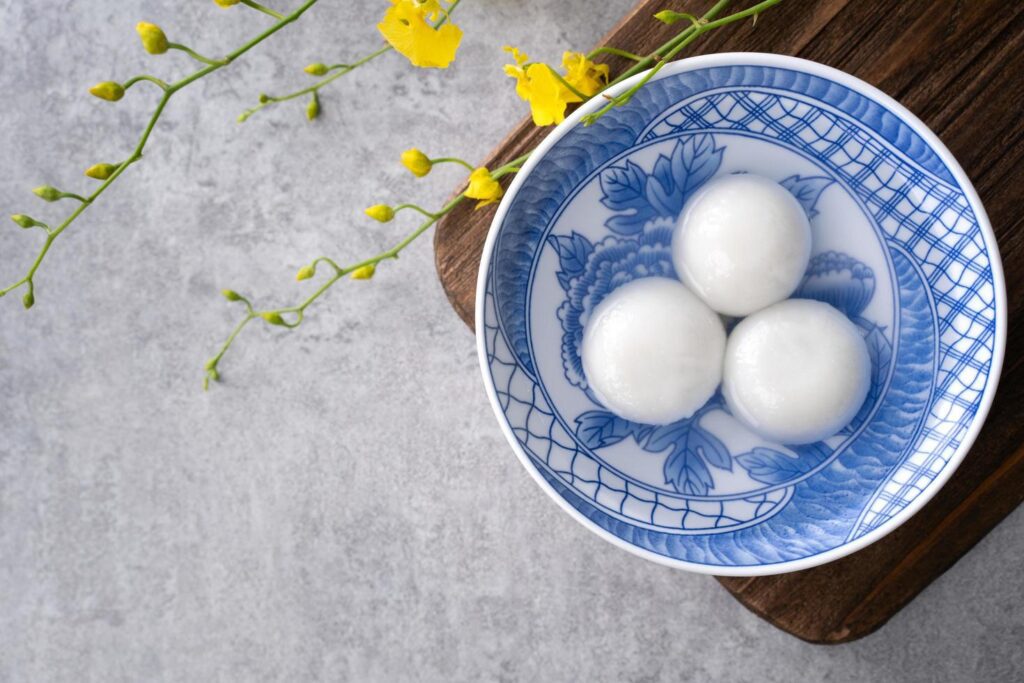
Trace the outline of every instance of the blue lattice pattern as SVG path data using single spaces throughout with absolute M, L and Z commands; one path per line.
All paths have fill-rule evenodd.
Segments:
M 860 199 L 890 243 L 911 254 L 930 286 L 939 323 L 939 363 L 935 393 L 925 425 L 906 458 L 879 489 L 850 536 L 854 538 L 875 529 L 910 504 L 944 468 L 966 434 L 987 383 L 995 340 L 996 316 L 991 266 L 977 221 L 963 192 L 915 165 L 852 119 L 811 102 L 769 91 L 741 89 L 691 99 L 655 123 L 642 136 L 646 140 L 700 130 L 737 131 L 785 144 L 826 166 Z
M 494 309 L 493 293 L 489 282 L 486 298 L 484 323 L 488 353 L 488 362 L 498 400 L 508 425 L 520 443 L 534 461 L 581 496 L 609 513 L 636 525 L 642 525 L 670 533 L 721 533 L 762 521 L 783 508 L 790 495 L 790 489 L 779 489 L 748 497 L 723 500 L 698 500 L 672 496 L 626 480 L 602 464 L 578 444 L 551 409 L 536 382 L 516 360 L 500 329 Z

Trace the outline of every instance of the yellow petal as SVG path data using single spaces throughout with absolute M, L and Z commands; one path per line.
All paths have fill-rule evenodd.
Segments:
M 414 66 L 425 68 L 447 68 L 454 59 L 463 34 L 460 28 L 448 22 L 435 29 L 428 21 L 428 17 L 435 16 L 442 11 L 436 0 L 418 3 L 413 0 L 392 0 L 392 6 L 386 10 L 383 19 L 378 25 L 378 29 L 388 43 L 397 51 L 409 59 Z
M 504 193 L 499 184 L 492 176 L 486 167 L 477 167 L 470 175 L 467 190 L 466 188 L 465 195 L 470 198 L 479 200 L 476 208 L 480 208 L 487 205 L 497 202 Z
M 512 54 L 513 58 L 517 65 L 521 65 L 529 61 L 528 56 L 515 47 L 506 45 L 503 50 Z
M 598 93 L 607 84 L 609 75 L 609 67 L 605 64 L 597 64 L 587 59 L 583 53 L 575 52 L 564 52 L 563 57 L 563 66 L 566 70 L 565 79 L 572 86 L 587 96 L 592 96 Z
M 529 83 L 529 100 L 533 122 L 540 127 L 559 123 L 563 121 L 567 103 L 579 100 L 559 82 L 546 64 L 533 64 L 528 67 L 526 72 Z

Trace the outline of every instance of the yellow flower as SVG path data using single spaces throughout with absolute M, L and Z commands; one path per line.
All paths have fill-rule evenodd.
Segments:
M 241 0 L 214 0 L 215 4 L 222 8 L 228 8 L 235 5 L 239 4 Z
M 504 66 L 505 73 L 517 81 L 516 91 L 519 96 L 530 103 L 534 123 L 540 127 L 559 123 L 564 120 L 565 109 L 568 101 L 579 101 L 555 76 L 547 65 L 538 63 L 528 64 L 528 56 L 515 48 L 506 46 L 505 50 L 511 53 L 516 64 Z
M 511 53 L 515 62 L 504 67 L 505 74 L 517 80 L 516 93 L 530 104 L 534 123 L 539 126 L 557 124 L 564 120 L 567 104 L 581 101 L 580 97 L 562 83 L 548 65 L 540 63 L 529 64 L 528 56 L 514 47 L 505 46 L 505 50 Z M 589 60 L 582 53 L 564 52 L 563 65 L 566 70 L 565 81 L 585 95 L 590 96 L 600 91 L 607 84 L 609 70 L 607 65 L 599 65 Z
M 154 24 L 146 22 L 138 22 L 136 29 L 141 39 L 144 49 L 151 54 L 156 55 L 166 53 L 169 48 L 167 37 L 161 28 Z
M 350 278 L 358 280 L 367 280 L 372 278 L 375 273 L 375 264 L 369 264 L 356 269 L 351 273 Z
M 296 275 L 296 280 L 299 281 L 307 280 L 311 278 L 315 275 L 315 268 L 310 265 L 306 265 L 299 269 Z
M 395 213 L 392 207 L 383 204 L 379 204 L 368 207 L 364 212 L 370 217 L 380 222 L 385 223 L 391 221 L 394 217 Z
M 566 51 L 563 55 L 563 66 L 566 70 L 565 79 L 569 84 L 587 96 L 594 96 L 607 85 L 609 77 L 609 66 L 605 64 L 597 64 L 587 59 L 583 53 Z
M 488 169 L 484 167 L 478 167 L 470 174 L 469 179 L 468 186 L 464 194 L 468 197 L 479 200 L 476 207 L 478 209 L 497 202 L 503 196 L 503 191 L 499 184 L 492 176 Z
M 438 0 L 391 0 L 392 6 L 386 10 L 383 19 L 378 25 L 378 29 L 388 43 L 397 51 L 409 59 L 414 66 L 426 68 L 447 68 L 454 59 L 462 37 L 462 29 L 448 22 L 436 28 L 428 22 L 436 22 L 445 12 Z
M 124 97 L 125 91 L 124 87 L 118 83 L 109 81 L 96 84 L 89 89 L 90 94 L 98 98 L 109 101 L 119 101 Z
M 328 73 L 329 69 L 325 64 L 317 62 L 318 63 L 311 63 L 304 68 L 305 73 L 315 76 L 322 76 Z
M 425 176 L 432 170 L 432 162 L 423 152 L 416 148 L 412 148 L 401 153 L 401 163 L 412 173 L 419 178 Z

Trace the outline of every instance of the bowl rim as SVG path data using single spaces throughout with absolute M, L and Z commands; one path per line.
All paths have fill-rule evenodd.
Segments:
M 765 576 L 797 571 L 832 562 L 855 552 L 881 539 L 899 527 L 928 503 L 956 471 L 972 447 L 987 418 L 999 383 L 1005 352 L 1007 318 L 1005 281 L 998 245 L 987 214 L 974 186 L 953 155 L 932 130 L 903 105 L 877 88 L 843 71 L 806 59 L 770 53 L 748 52 L 727 52 L 686 58 L 666 64 L 652 80 L 706 68 L 728 66 L 762 66 L 792 69 L 831 80 L 871 99 L 897 116 L 925 141 L 950 171 L 969 203 L 984 237 L 992 271 L 996 323 L 990 372 L 974 419 L 957 449 L 929 485 L 908 505 L 877 528 L 850 542 L 805 558 L 767 565 L 716 566 L 671 558 L 631 544 L 595 524 L 557 492 L 531 461 L 508 424 L 489 373 L 484 322 L 487 275 L 498 233 L 513 199 L 532 170 L 554 145 L 580 122 L 582 118 L 605 104 L 604 98 L 599 96 L 585 102 L 545 137 L 512 181 L 499 206 L 489 228 L 482 254 L 477 280 L 475 322 L 478 359 L 489 401 L 506 439 L 522 465 L 542 490 L 584 527 L 618 547 L 658 564 L 703 574 L 722 576 Z M 604 92 L 609 95 L 619 94 L 641 79 L 648 72 L 641 72 Z

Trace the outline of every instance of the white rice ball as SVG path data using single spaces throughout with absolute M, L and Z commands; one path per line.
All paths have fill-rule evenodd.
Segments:
M 613 412 L 626 419 L 645 424 L 666 424 L 691 416 L 708 401 L 720 383 L 726 336 L 721 319 L 681 283 L 673 279 L 650 277 L 631 282 L 618 288 L 597 306 L 585 326 L 581 352 L 583 367 L 589 385 L 598 399 Z
M 795 197 L 781 185 L 769 179 L 751 174 L 737 174 L 714 179 L 697 191 L 684 207 L 673 238 L 672 251 L 675 268 L 685 284 L 714 310 L 730 316 L 744 316 L 789 297 L 800 283 L 808 263 L 811 250 L 811 231 L 807 215 Z
M 864 402 L 870 386 L 871 362 L 866 343 L 858 328 L 842 313 L 828 304 L 810 300 L 792 299 L 773 305 L 741 321 L 729 335 L 724 362 L 723 393 L 733 415 L 760 435 L 783 444 L 802 444 L 821 440 L 836 434 L 852 420 Z

